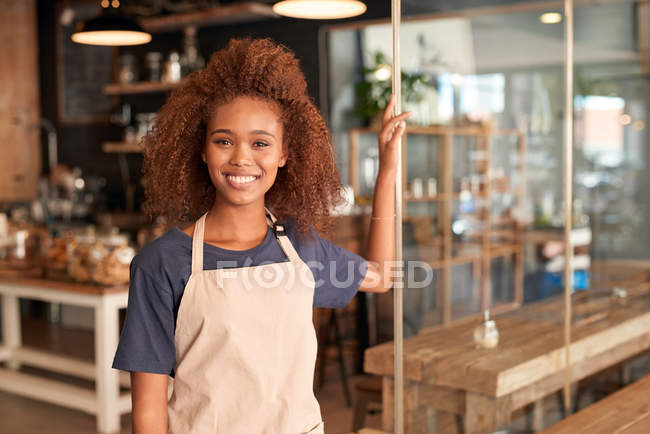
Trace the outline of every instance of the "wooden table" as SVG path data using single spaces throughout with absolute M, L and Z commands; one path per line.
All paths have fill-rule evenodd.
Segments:
M 404 385 L 405 433 L 432 432 L 435 425 L 438 432 L 458 432 L 461 419 L 466 433 L 488 433 L 509 422 L 513 411 L 533 403 L 563 387 L 565 360 L 563 342 L 563 297 L 558 297 L 526 306 L 495 318 L 500 334 L 500 345 L 493 350 L 476 349 L 471 338 L 477 321 L 457 323 L 425 330 L 415 336 L 404 340 Z M 578 293 L 573 296 L 573 322 L 571 352 L 572 382 L 581 379 L 650 349 L 650 285 L 647 281 L 628 289 L 628 297 L 624 304 L 610 300 L 609 291 L 599 293 L 593 290 Z M 366 350 L 364 371 L 383 376 L 383 430 L 392 431 L 394 422 L 393 407 L 393 371 L 394 355 L 393 342 Z
M 634 383 L 598 402 L 567 418 L 543 432 L 542 434 L 645 434 L 650 432 L 650 375 Z
M 120 428 L 120 415 L 131 411 L 130 393 L 121 394 L 119 389 L 120 377 L 117 371 L 111 368 L 112 360 L 118 343 L 119 331 L 119 309 L 127 308 L 128 286 L 102 287 L 31 278 L 1 278 L 0 283 L 0 300 L 2 304 L 2 344 L 0 348 L 0 361 L 7 361 L 8 368 L 0 368 L 0 389 L 9 392 L 83 411 L 97 416 L 97 430 L 102 433 L 117 432 Z M 32 349 L 22 346 L 19 298 L 89 307 L 94 308 L 95 326 L 95 363 L 88 362 Z M 21 364 L 91 380 L 95 380 L 95 390 L 79 387 L 16 371 Z

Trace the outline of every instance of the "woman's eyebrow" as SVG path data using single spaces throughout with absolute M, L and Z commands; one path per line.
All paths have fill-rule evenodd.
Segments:
M 270 137 L 275 138 L 275 136 L 271 133 L 267 131 L 263 130 L 253 130 L 249 132 L 252 134 L 258 134 L 270 136 Z M 220 133 L 233 134 L 232 130 L 226 129 L 215 129 L 209 134 L 212 135 L 216 133 Z
M 275 138 L 275 136 L 271 133 L 264 130 L 252 130 L 251 132 L 252 134 L 256 134 L 267 135 L 273 138 Z

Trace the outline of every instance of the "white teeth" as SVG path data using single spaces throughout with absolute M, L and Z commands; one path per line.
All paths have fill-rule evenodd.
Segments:
M 253 176 L 232 176 L 228 175 L 227 178 L 232 182 L 240 184 L 245 184 L 253 181 L 257 178 Z

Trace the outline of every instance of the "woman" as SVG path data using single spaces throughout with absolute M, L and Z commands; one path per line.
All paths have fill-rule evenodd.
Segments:
M 126 320 L 113 366 L 131 372 L 134 433 L 322 433 L 324 424 L 312 388 L 317 346 L 312 319 L 312 307 L 344 307 L 358 291 L 387 292 L 392 284 L 387 263 L 394 260 L 394 192 L 398 158 L 397 143 L 409 113 L 392 116 L 393 100 L 387 107 L 379 140 L 380 168 L 377 178 L 366 259 L 320 238 L 317 231 L 327 229 L 330 222 L 329 210 L 341 200 L 341 186 L 326 125 L 306 92 L 306 81 L 293 52 L 268 40 L 232 40 L 226 49 L 216 52 L 204 70 L 193 74 L 174 92 L 159 113 L 155 127 L 145 138 L 144 171 L 146 186 L 145 209 L 150 216 L 163 215 L 171 222 L 197 221 L 183 229 L 175 227 L 143 248 L 132 262 L 129 301 Z M 172 398 L 167 400 L 168 375 L 175 376 Z

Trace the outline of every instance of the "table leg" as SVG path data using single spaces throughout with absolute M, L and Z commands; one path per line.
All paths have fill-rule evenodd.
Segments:
M 435 432 L 435 412 L 419 399 L 420 395 L 418 389 L 420 385 L 405 380 L 403 393 L 404 397 L 404 434 L 426 434 Z M 383 377 L 382 390 L 382 429 L 387 432 L 394 432 L 394 379 L 391 377 Z
M 12 353 L 22 345 L 19 300 L 17 296 L 4 294 L 5 295 L 0 295 L 2 303 L 2 333 L 3 345 Z M 7 362 L 7 366 L 11 369 L 17 369 L 21 366 L 19 362 L 11 359 L 11 353 Z
M 535 433 L 542 430 L 544 425 L 543 421 L 544 417 L 544 407 L 543 398 L 538 400 L 533 403 L 533 419 L 532 428 Z
M 394 432 L 394 379 L 385 375 L 382 379 L 382 427 L 383 431 L 390 432 Z
M 465 427 L 466 434 L 485 434 L 492 433 L 500 426 L 510 422 L 510 412 L 506 401 L 487 396 L 474 392 L 468 392 L 466 400 Z
M 95 355 L 96 377 L 96 391 L 98 403 L 97 426 L 98 431 L 102 433 L 112 433 L 120 430 L 120 414 L 118 409 L 119 391 L 119 381 L 118 372 L 111 367 L 114 354 L 118 343 L 119 325 L 118 312 L 119 308 L 108 300 L 103 299 L 95 307 Z

